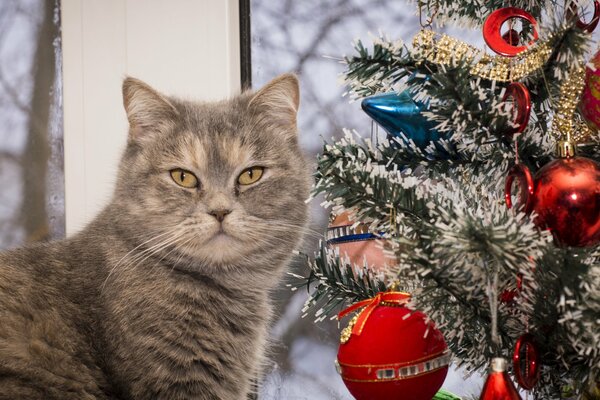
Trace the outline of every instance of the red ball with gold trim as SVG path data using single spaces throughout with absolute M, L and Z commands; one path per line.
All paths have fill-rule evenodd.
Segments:
M 358 400 L 410 399 L 415 400 L 431 400 L 441 387 L 446 377 L 450 360 L 450 354 L 443 336 L 432 321 L 427 321 L 426 315 L 419 311 L 411 310 L 404 305 L 410 296 L 400 292 L 385 292 L 372 299 L 359 303 L 340 314 L 344 315 L 360 306 L 365 307 L 352 321 L 342 334 L 342 343 L 339 348 L 336 366 L 351 394 Z

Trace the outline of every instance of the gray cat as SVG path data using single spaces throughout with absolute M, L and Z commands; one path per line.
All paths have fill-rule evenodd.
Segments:
M 123 83 L 124 103 L 130 125 L 129 140 L 120 165 L 116 188 L 110 205 L 80 233 L 65 240 L 0 253 L 0 399 L 221 399 L 230 400 L 245 399 L 251 390 L 251 380 L 259 374 L 271 311 L 269 293 L 278 283 L 305 229 L 310 176 L 298 144 L 296 118 L 299 101 L 298 81 L 294 75 L 280 76 L 255 93 L 245 93 L 231 100 L 214 103 L 196 103 L 163 96 L 139 80 L 128 78 Z

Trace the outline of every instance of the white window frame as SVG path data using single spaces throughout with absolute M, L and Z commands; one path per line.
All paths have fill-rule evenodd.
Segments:
M 66 223 L 67 236 L 77 232 L 98 213 L 110 198 L 113 190 L 119 159 L 127 139 L 127 123 L 121 96 L 121 84 L 124 77 L 129 75 L 143 80 L 164 93 L 201 100 L 211 100 L 229 97 L 240 91 L 240 65 L 239 0 L 63 0 L 61 6 L 63 63 L 63 87 Z

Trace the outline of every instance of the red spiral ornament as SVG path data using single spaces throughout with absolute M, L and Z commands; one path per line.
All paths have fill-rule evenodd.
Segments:
M 594 2 L 594 13 L 591 22 L 587 23 L 581 19 L 578 15 L 577 9 L 578 3 L 577 1 L 572 1 L 567 8 L 567 18 L 572 19 L 570 18 L 577 19 L 576 23 L 577 27 L 586 32 L 591 33 L 595 30 L 600 20 L 600 2 L 596 0 Z
M 483 35 L 486 43 L 495 53 L 508 57 L 513 57 L 524 51 L 536 41 L 538 40 L 537 22 L 532 15 L 521 9 L 514 7 L 505 7 L 492 12 L 486 19 L 483 26 Z M 526 45 L 522 46 L 513 45 L 514 40 L 505 40 L 501 33 L 502 25 L 507 21 L 516 18 L 521 19 L 529 22 L 533 28 L 533 40 Z
M 513 104 L 516 108 L 515 118 L 514 122 L 517 126 L 506 131 L 506 134 L 512 136 L 512 135 L 522 133 L 525 129 L 529 121 L 531 110 L 531 102 L 529 90 L 527 88 L 524 84 L 518 82 L 514 82 L 507 86 L 502 102 L 512 100 Z
M 524 334 L 517 340 L 513 355 L 513 367 L 515 378 L 521 387 L 527 390 L 533 389 L 538 382 L 540 377 L 539 360 L 539 352 L 537 347 L 531 334 Z

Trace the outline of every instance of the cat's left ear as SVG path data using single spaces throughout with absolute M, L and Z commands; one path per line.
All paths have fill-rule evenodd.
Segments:
M 142 81 L 128 76 L 124 81 L 122 89 L 123 93 L 123 101 L 130 127 L 130 138 L 135 139 L 142 137 L 149 132 L 159 130 L 160 128 L 173 122 L 178 115 L 178 111 L 167 98 Z
M 295 128 L 300 99 L 300 94 L 298 78 L 293 74 L 289 73 L 278 76 L 256 92 L 250 101 L 249 106 L 257 108 L 262 112 L 270 116 L 274 122 L 286 126 Z

